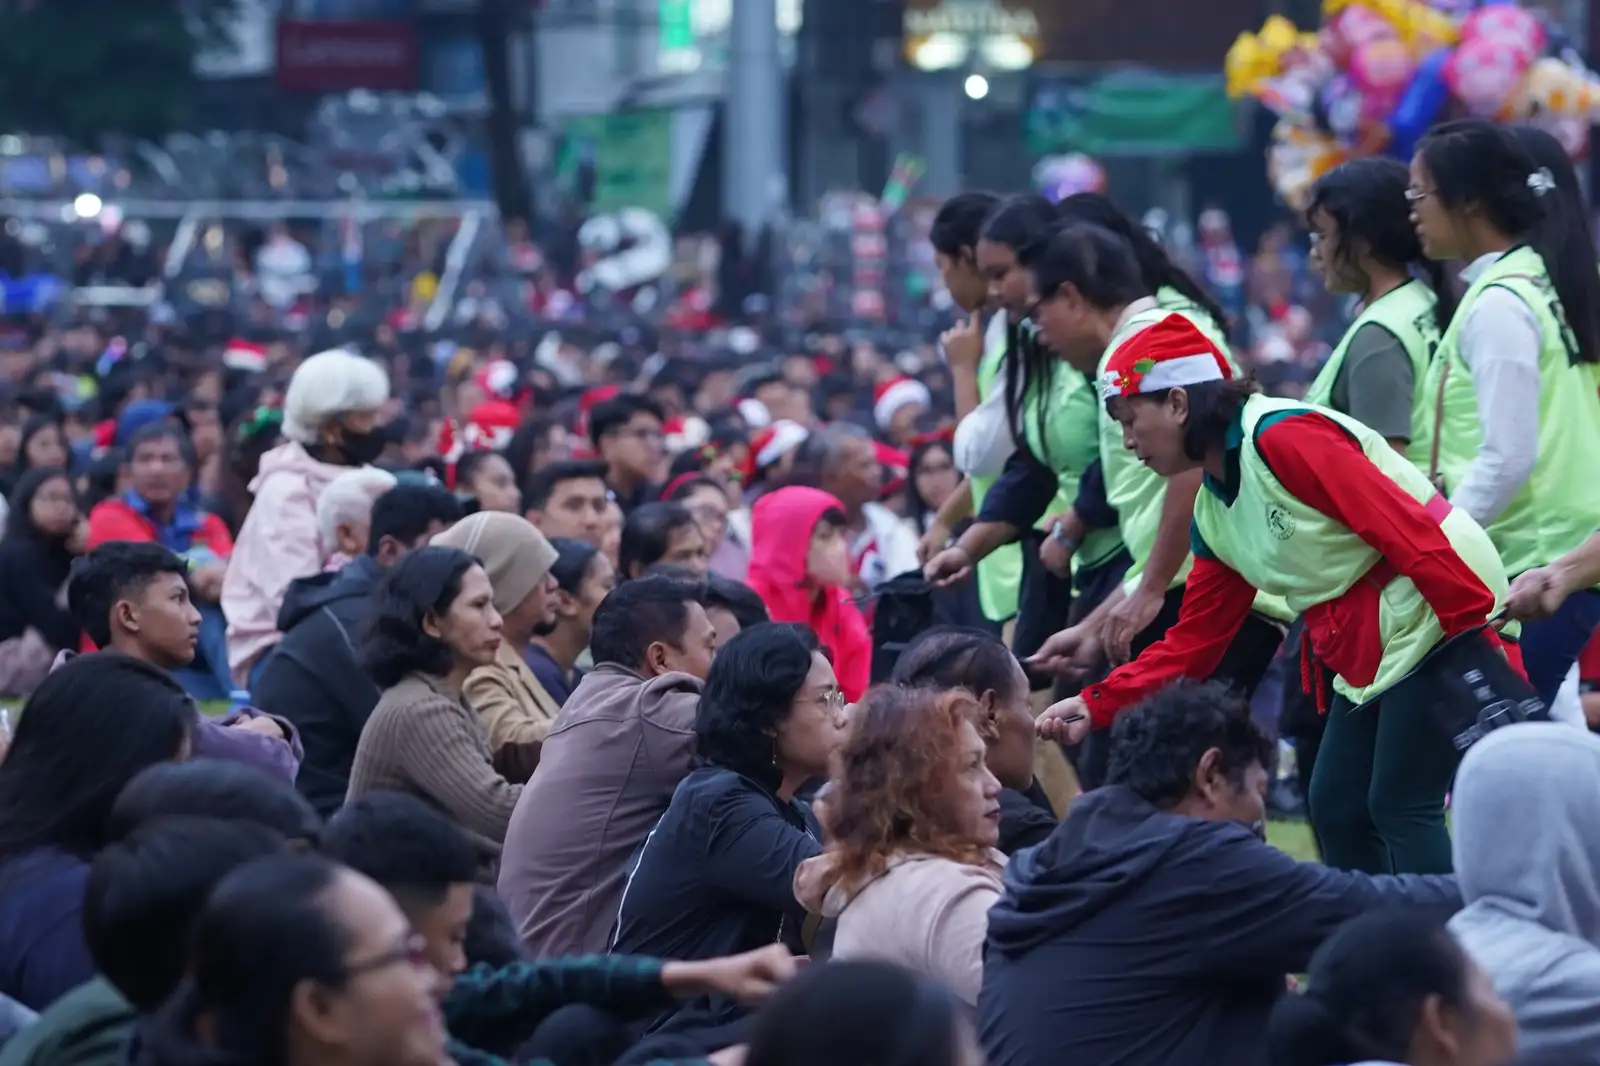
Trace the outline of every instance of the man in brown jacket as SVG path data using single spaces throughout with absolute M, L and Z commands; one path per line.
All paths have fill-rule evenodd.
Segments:
M 714 652 L 715 632 L 699 599 L 699 585 L 663 577 L 648 577 L 621 584 L 601 602 L 593 619 L 591 648 L 597 667 L 582 679 L 551 727 L 534 774 L 516 804 L 502 854 L 498 886 L 532 958 L 606 952 L 631 857 L 667 807 L 679 781 L 689 773 L 694 753 L 694 722 L 700 691 Z

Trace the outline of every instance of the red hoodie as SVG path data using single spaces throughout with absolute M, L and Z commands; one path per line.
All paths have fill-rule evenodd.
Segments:
M 848 590 L 839 587 L 813 588 L 806 581 L 806 562 L 811 536 L 821 516 L 829 510 L 845 511 L 841 502 L 830 494 L 809 487 L 789 487 L 761 496 L 752 509 L 752 551 L 747 583 L 763 599 L 773 621 L 808 624 L 830 654 L 840 689 L 849 701 L 858 701 L 870 684 L 872 644 L 868 629 Z

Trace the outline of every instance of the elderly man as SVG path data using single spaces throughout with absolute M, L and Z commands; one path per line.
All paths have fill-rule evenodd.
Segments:
M 324 562 L 324 571 L 337 571 L 366 552 L 370 533 L 371 513 L 375 500 L 398 483 L 393 474 L 374 467 L 360 467 L 341 474 L 332 481 L 317 500 L 316 517 L 321 542 L 328 554 Z

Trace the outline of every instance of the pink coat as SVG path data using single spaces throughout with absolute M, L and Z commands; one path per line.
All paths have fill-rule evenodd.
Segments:
M 257 476 L 249 486 L 255 500 L 239 534 L 222 586 L 221 605 L 228 620 L 228 662 L 237 682 L 244 684 L 253 665 L 281 638 L 276 619 L 291 580 L 321 573 L 327 553 L 321 543 L 316 516 L 316 502 L 331 481 L 350 468 L 316 461 L 299 443 L 289 442 L 263 455 Z

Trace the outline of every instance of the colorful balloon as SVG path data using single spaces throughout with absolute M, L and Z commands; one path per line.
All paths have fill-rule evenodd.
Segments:
M 1460 40 L 1459 30 L 1455 20 L 1419 0 L 1363 0 L 1364 5 L 1383 18 L 1399 37 L 1418 52 L 1430 51 L 1441 45 L 1453 45 Z M 1342 11 L 1354 5 L 1350 0 L 1323 0 L 1323 18 L 1330 21 Z
M 1514 98 L 1530 65 L 1521 49 L 1480 37 L 1463 43 L 1454 50 L 1442 72 L 1445 83 L 1474 116 L 1493 119 Z
M 1405 45 L 1395 38 L 1384 38 L 1365 43 L 1351 55 L 1348 67 L 1348 74 L 1355 86 L 1365 93 L 1391 94 L 1396 97 L 1409 80 L 1415 65 Z
M 1561 117 L 1581 118 L 1590 121 L 1600 121 L 1600 77 L 1584 68 L 1572 66 L 1556 58 L 1548 57 L 1537 60 L 1529 69 L 1516 103 L 1518 113 L 1528 115 L 1543 113 Z
M 1525 56 L 1525 63 L 1530 63 L 1542 53 L 1546 42 L 1546 34 L 1543 26 L 1535 14 L 1513 3 L 1493 3 L 1478 9 L 1466 18 L 1461 27 L 1462 44 L 1486 40 Z
M 1389 22 L 1364 4 L 1352 2 L 1326 23 L 1320 33 L 1322 48 L 1339 68 L 1345 67 L 1353 55 L 1367 44 L 1386 39 L 1398 39 L 1396 32 Z

